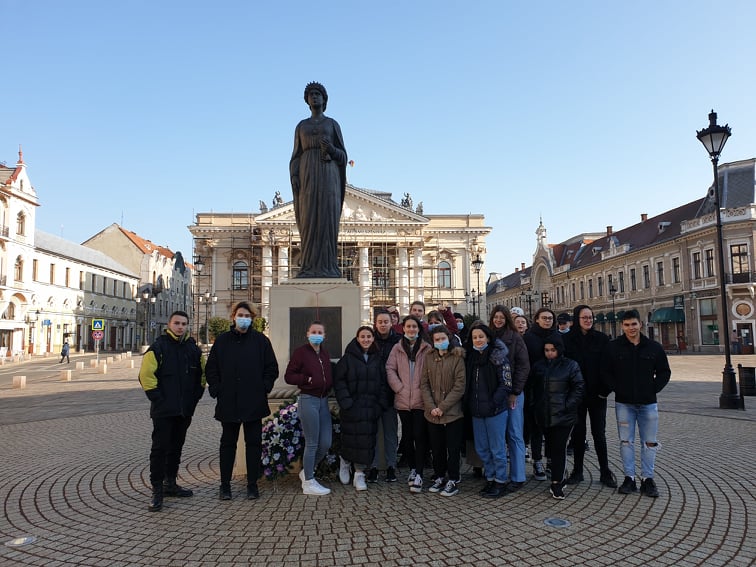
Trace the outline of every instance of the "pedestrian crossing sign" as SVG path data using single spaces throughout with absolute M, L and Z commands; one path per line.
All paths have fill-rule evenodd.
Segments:
M 104 320 L 102 319 L 93 319 L 92 322 L 92 330 L 104 330 Z

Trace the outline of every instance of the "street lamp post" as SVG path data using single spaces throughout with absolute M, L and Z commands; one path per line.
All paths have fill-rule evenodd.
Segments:
M 151 305 L 156 302 L 156 297 L 152 296 L 150 291 L 146 290 L 141 294 L 141 297 L 136 298 L 136 303 L 144 303 L 145 310 L 144 323 L 144 330 L 142 338 L 142 345 L 146 346 L 150 344 L 149 336 L 150 324 L 150 313 Z
M 205 344 L 209 344 L 209 307 L 211 302 L 215 303 L 218 299 L 216 295 L 208 290 L 204 293 L 205 307 Z M 200 296 L 200 300 L 201 302 L 204 296 Z
M 197 255 L 194 259 L 193 263 L 196 270 L 196 280 L 194 285 L 194 289 L 198 291 L 194 293 L 198 297 L 198 301 L 197 308 L 199 312 L 199 304 L 202 300 L 202 296 L 198 293 L 200 286 L 200 281 L 201 273 L 204 267 L 204 262 L 202 259 L 201 255 Z M 195 312 L 194 316 L 196 320 L 197 328 L 196 336 L 199 340 L 200 330 L 200 321 L 199 314 Z
M 484 262 L 481 258 L 479 253 L 476 253 L 476 257 L 472 260 L 471 264 L 476 273 L 477 277 L 477 281 L 478 295 L 475 295 L 475 290 L 472 290 L 473 302 L 473 314 L 475 317 L 475 305 L 479 302 L 482 295 L 480 283 L 480 272 L 484 264 Z M 478 311 L 480 312 L 480 308 Z
M 610 295 L 612 302 L 612 311 L 613 315 L 612 326 L 612 338 L 616 338 L 616 320 L 617 316 L 615 308 L 615 298 L 617 291 L 612 282 L 608 291 Z
M 731 134 L 731 129 L 728 125 L 722 126 L 717 125 L 717 114 L 713 110 L 709 115 L 710 122 L 709 127 L 697 132 L 697 138 L 704 146 L 709 154 L 713 166 L 714 182 L 714 201 L 716 216 L 716 229 L 718 253 L 720 292 L 720 302 L 723 327 L 719 334 L 720 341 L 724 341 L 725 355 L 725 364 L 722 374 L 722 391 L 719 398 L 720 409 L 738 409 L 742 407 L 739 398 L 734 370 L 732 366 L 729 333 L 729 321 L 727 304 L 726 281 L 724 258 L 723 232 L 721 216 L 721 199 L 719 183 L 718 166 L 719 157 L 724 146 Z
M 520 295 L 526 301 L 528 308 L 528 318 L 532 320 L 532 305 L 535 300 L 534 298 L 538 296 L 538 292 L 534 290 L 523 290 Z

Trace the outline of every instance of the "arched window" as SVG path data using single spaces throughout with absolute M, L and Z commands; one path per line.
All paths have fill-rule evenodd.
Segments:
M 23 212 L 19 212 L 17 216 L 17 235 L 25 235 L 25 216 Z
M 23 260 L 21 256 L 18 256 L 15 263 L 14 268 L 14 277 L 15 281 L 19 282 L 23 280 Z
M 441 261 L 438 265 L 438 288 L 446 288 L 448 289 L 452 287 L 451 280 L 451 265 L 446 261 Z
M 7 317 L 7 319 L 14 320 L 15 320 L 16 316 L 16 305 L 12 302 L 10 302 L 8 306 L 6 311 Z
M 233 263 L 233 279 L 232 290 L 244 290 L 248 289 L 248 276 L 249 272 L 247 263 L 243 261 L 238 261 Z

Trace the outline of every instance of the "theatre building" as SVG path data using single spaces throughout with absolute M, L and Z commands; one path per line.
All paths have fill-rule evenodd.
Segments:
M 389 193 L 362 189 L 347 184 L 338 240 L 339 261 L 343 277 L 360 288 L 362 320 L 371 320 L 376 307 L 397 306 L 401 313 L 408 313 L 410 302 L 420 300 L 431 306 L 443 304 L 465 313 L 472 310 L 472 298 L 477 298 L 481 288 L 480 272 L 475 269 L 473 261 L 478 257 L 485 263 L 485 240 L 492 228 L 485 226 L 483 214 L 425 214 L 421 203 L 414 207 L 407 193 L 400 203 L 395 202 Z M 199 263 L 203 269 L 195 272 L 196 307 L 202 317 L 201 297 L 217 297 L 217 301 L 211 302 L 209 315 L 228 316 L 231 305 L 240 300 L 248 300 L 261 309 L 262 316 L 269 318 L 270 286 L 297 277 L 299 261 L 299 239 L 292 202 L 283 203 L 278 193 L 271 208 L 260 202 L 259 213 L 198 213 L 195 224 L 188 227 L 194 238 L 194 264 Z M 480 296 L 480 306 L 486 301 Z

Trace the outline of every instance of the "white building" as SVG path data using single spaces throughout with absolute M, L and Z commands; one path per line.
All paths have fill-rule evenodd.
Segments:
M 9 356 L 13 353 L 57 353 L 66 339 L 75 351 L 94 346 L 91 331 L 92 319 L 102 319 L 104 323 L 102 347 L 107 350 L 129 350 L 135 343 L 135 307 L 133 299 L 138 281 L 138 275 L 101 253 L 35 229 L 36 208 L 39 204 L 36 193 L 28 178 L 22 152 L 19 150 L 19 158 L 14 168 L 0 165 L 0 356 Z

